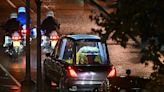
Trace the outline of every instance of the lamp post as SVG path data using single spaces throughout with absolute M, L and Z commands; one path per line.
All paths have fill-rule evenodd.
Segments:
M 22 82 L 23 85 L 27 86 L 31 86 L 35 84 L 33 80 L 31 78 L 31 72 L 30 57 L 30 0 L 26 0 L 26 31 L 27 29 L 26 38 L 26 69 L 25 78 Z
M 41 0 L 36 0 L 37 10 L 37 92 L 42 92 L 43 90 L 43 88 L 42 83 L 43 85 L 42 80 L 42 74 L 41 59 L 41 31 L 40 33 L 41 26 L 40 28 L 41 20 L 40 22 L 41 18 Z

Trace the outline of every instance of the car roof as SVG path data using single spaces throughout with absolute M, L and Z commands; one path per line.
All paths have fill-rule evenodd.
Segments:
M 64 37 L 70 38 L 74 40 L 86 40 L 84 39 L 91 40 L 100 40 L 100 37 L 95 35 L 81 34 L 77 34 L 73 35 L 68 35 Z

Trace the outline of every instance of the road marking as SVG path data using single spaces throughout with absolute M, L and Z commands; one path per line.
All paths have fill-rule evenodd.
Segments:
M 18 86 L 21 87 L 21 85 L 9 72 L 3 67 L 4 66 L 0 64 L 0 68 L 7 73 Z
M 13 3 L 9 0 L 6 1 L 14 8 L 16 8 L 16 5 L 13 4 L 15 3 Z
M 19 90 L 20 88 L 20 87 L 13 85 L 0 85 L 0 87 L 4 87 L 16 90 Z

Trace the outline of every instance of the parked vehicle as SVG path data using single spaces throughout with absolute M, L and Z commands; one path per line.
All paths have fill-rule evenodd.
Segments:
M 82 91 L 88 91 L 99 92 L 101 91 L 108 92 L 110 88 L 109 86 L 110 82 L 109 83 L 108 79 L 116 76 L 116 70 L 112 64 L 111 63 L 108 56 L 108 51 L 105 43 L 102 43 L 100 38 L 98 36 L 92 35 L 82 34 L 78 34 L 76 35 L 67 35 L 60 38 L 56 45 L 52 54 L 47 54 L 47 58 L 44 61 L 44 77 L 46 86 L 50 86 L 55 83 L 59 88 L 61 92 L 66 92 L 73 91 L 77 92 Z

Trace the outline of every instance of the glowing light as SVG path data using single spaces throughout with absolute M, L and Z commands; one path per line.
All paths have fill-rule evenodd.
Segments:
M 116 75 L 116 70 L 113 66 L 112 68 L 113 69 L 109 72 L 108 77 L 115 77 Z
M 92 72 L 89 73 L 92 75 L 96 75 L 96 73 Z
M 68 75 L 72 77 L 77 77 L 77 73 L 76 72 L 73 68 L 69 66 L 68 69 Z
M 19 7 L 18 9 L 18 13 L 23 12 L 25 13 L 26 11 L 25 7 Z
M 10 16 L 10 18 L 17 18 L 17 13 L 11 13 Z

